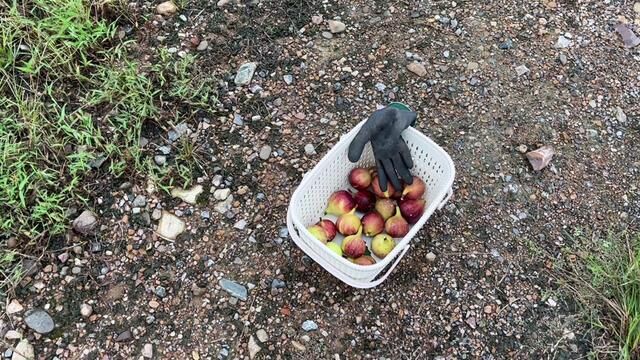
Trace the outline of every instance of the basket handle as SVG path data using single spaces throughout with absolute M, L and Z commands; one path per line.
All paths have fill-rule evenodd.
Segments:
M 447 192 L 446 196 L 443 199 L 439 204 L 437 208 L 437 210 L 441 210 L 450 199 L 452 197 L 453 193 L 453 188 L 450 188 Z
M 353 287 L 364 289 L 375 287 L 382 283 L 388 277 L 404 256 L 408 250 L 410 246 L 407 244 L 386 273 L 376 280 L 368 282 L 364 282 L 351 279 L 341 272 L 335 270 L 333 266 L 332 266 L 321 257 L 313 258 L 313 260 L 330 273 L 345 283 Z M 297 229 L 293 223 L 290 211 L 288 208 L 287 215 L 287 226 L 290 235 L 295 244 L 299 247 L 306 253 L 315 253 L 314 250 L 306 245 L 299 236 Z

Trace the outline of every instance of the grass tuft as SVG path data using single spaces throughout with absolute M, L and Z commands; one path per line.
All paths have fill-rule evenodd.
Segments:
M 0 303 L 6 290 L 18 282 L 21 274 L 19 265 L 21 254 L 41 253 L 47 239 L 65 232 L 69 226 L 68 209 L 73 205 L 84 205 L 90 195 L 82 186 L 95 171 L 107 172 L 112 176 L 143 175 L 171 185 L 176 177 L 188 183 L 197 165 L 198 150 L 195 144 L 178 144 L 181 150 L 170 166 L 160 169 L 140 147 L 141 132 L 146 121 L 152 121 L 164 129 L 163 113 L 171 114 L 166 118 L 192 118 L 192 107 L 205 108 L 216 104 L 216 80 L 195 70 L 196 57 L 188 54 L 181 58 L 162 49 L 152 65 L 144 66 L 130 57 L 132 42 L 116 43 L 117 20 L 137 18 L 127 15 L 128 3 L 118 0 L 107 0 L 91 4 L 84 0 L 36 0 L 21 2 L 0 3 L 0 139 L 0 281 Z
M 582 250 L 559 270 L 561 282 L 582 306 L 585 323 L 590 327 L 593 339 L 592 353 L 595 358 L 614 358 L 622 360 L 640 360 L 640 234 L 634 235 L 624 232 L 619 234 L 610 233 L 603 237 L 595 235 L 589 236 L 582 234 L 572 236 L 573 244 Z

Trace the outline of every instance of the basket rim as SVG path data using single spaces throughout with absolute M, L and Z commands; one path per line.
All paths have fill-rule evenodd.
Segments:
M 347 258 L 340 257 L 325 246 L 321 247 L 325 253 L 329 253 L 336 258 L 340 260 L 340 264 L 351 270 L 375 272 L 380 271 L 387 267 L 406 246 L 422 227 L 435 211 L 443 200 L 447 198 L 447 191 L 452 188 L 456 173 L 455 166 L 451 157 L 444 149 L 430 138 L 415 128 L 411 127 L 404 131 L 409 131 L 418 136 L 431 145 L 445 157 L 450 168 L 450 176 L 446 181 L 445 191 L 441 194 L 437 200 L 432 202 L 418 221 L 412 225 L 411 229 L 408 234 L 401 238 L 394 238 L 396 245 L 392 252 L 375 264 L 371 265 L 360 265 L 350 262 Z M 340 151 L 339 147 L 334 145 L 316 164 L 315 166 L 304 175 L 302 180 L 292 195 L 287 211 L 290 211 L 295 203 L 301 195 L 300 191 L 304 184 L 310 181 L 313 174 L 318 169 L 318 165 L 328 157 Z M 301 232 L 306 236 L 300 236 L 304 240 L 314 238 L 297 216 L 292 211 L 292 221 L 297 231 Z M 358 124 L 349 132 L 341 137 L 339 142 L 346 141 L 354 136 L 359 129 L 366 121 L 366 119 Z M 313 258 L 317 255 L 314 254 L 306 254 Z M 335 269 L 343 273 L 344 271 L 334 266 Z

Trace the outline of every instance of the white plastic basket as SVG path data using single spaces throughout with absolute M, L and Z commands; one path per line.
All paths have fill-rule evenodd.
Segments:
M 355 264 L 344 258 L 340 257 L 311 235 L 307 228 L 319 221 L 324 214 L 328 199 L 333 192 L 343 189 L 350 189 L 348 174 L 355 167 L 369 167 L 375 164 L 370 144 L 366 145 L 361 158 L 357 164 L 350 163 L 347 156 L 349 145 L 366 119 L 345 135 L 340 140 L 303 179 L 293 195 L 287 213 L 287 225 L 293 241 L 311 258 L 334 276 L 350 286 L 358 288 L 370 288 L 379 285 L 386 279 L 409 249 L 409 242 L 414 237 L 434 211 L 442 208 L 452 195 L 452 186 L 455 175 L 454 165 L 449 155 L 439 146 L 423 134 L 411 127 L 404 131 L 402 135 L 410 149 L 414 165 L 410 172 L 424 180 L 427 187 L 425 198 L 427 205 L 423 215 L 404 238 L 396 239 L 396 245 L 392 252 L 383 259 L 376 258 L 377 264 L 364 266 Z M 333 241 L 340 244 L 343 237 L 338 234 Z M 365 238 L 369 249 L 371 238 Z M 386 267 L 388 270 L 378 277 Z

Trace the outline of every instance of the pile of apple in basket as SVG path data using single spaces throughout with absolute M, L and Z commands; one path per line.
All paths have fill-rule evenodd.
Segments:
M 377 262 L 371 255 L 371 251 L 376 257 L 382 259 L 392 251 L 396 244 L 394 238 L 402 238 L 409 232 L 410 226 L 418 221 L 424 212 L 426 203 L 423 198 L 426 188 L 424 181 L 417 176 L 413 176 L 413 182 L 409 185 L 405 184 L 401 192 L 395 189 L 389 183 L 385 192 L 381 190 L 375 168 L 354 168 L 349 175 L 349 183 L 357 190 L 353 193 L 346 190 L 335 191 L 329 198 L 325 214 L 337 216 L 335 224 L 329 219 L 322 219 L 316 224 L 309 227 L 309 232 L 317 239 L 323 243 L 339 256 L 346 257 L 355 264 L 364 265 L 371 265 Z M 345 236 L 341 246 L 332 241 L 338 232 Z M 362 235 L 372 238 L 370 252 Z M 364 213 L 361 219 L 355 211 Z

